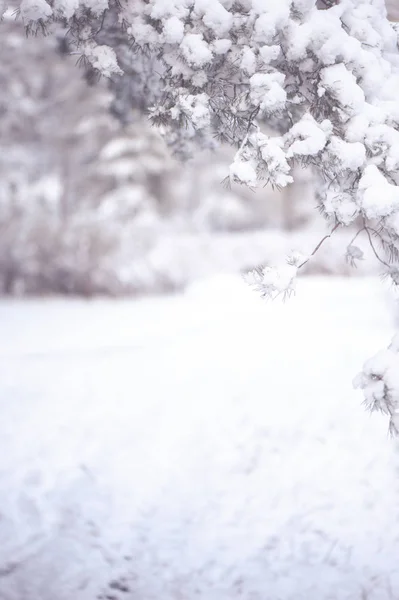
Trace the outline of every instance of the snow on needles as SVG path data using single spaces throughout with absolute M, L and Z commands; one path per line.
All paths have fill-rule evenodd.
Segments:
M 246 184 L 266 181 L 281 187 L 291 182 L 290 172 L 295 161 L 309 161 L 340 188 L 343 198 L 356 203 L 361 214 L 367 219 L 373 214 L 386 214 L 386 208 L 370 210 L 375 198 L 375 185 L 369 195 L 364 187 L 369 178 L 366 169 L 376 164 L 392 186 L 398 185 L 399 149 L 397 94 L 399 87 L 397 33 L 387 19 L 383 0 L 344 0 L 327 10 L 319 10 L 313 0 L 281 0 L 277 3 L 254 0 L 234 3 L 230 0 L 138 0 L 114 6 L 132 52 L 144 50 L 165 63 L 168 74 L 160 79 L 162 106 L 151 108 L 151 119 L 162 118 L 162 126 L 176 129 L 176 116 L 182 108 L 179 98 L 184 97 L 184 116 L 195 132 L 212 123 L 213 132 L 239 147 L 232 170 L 236 180 Z M 21 13 L 25 21 L 67 19 L 79 52 L 83 35 L 87 37 L 87 29 L 97 30 L 99 25 L 97 17 L 106 6 L 106 0 L 84 0 L 93 16 L 86 16 L 82 28 L 73 17 L 80 12 L 78 0 L 59 0 L 54 3 L 55 10 L 44 0 L 21 0 Z M 112 48 L 92 42 L 84 50 L 93 67 L 108 77 L 117 73 L 123 76 Z M 268 145 L 256 134 L 259 117 L 278 123 L 275 139 Z M 339 213 L 356 217 L 359 212 L 343 208 L 341 201 Z M 327 192 L 319 199 L 331 210 Z M 386 189 L 386 195 L 395 196 L 395 191 Z
M 280 267 L 275 267 L 267 266 L 250 271 L 245 278 L 252 288 L 262 296 L 260 297 L 275 299 L 281 295 L 284 298 L 291 295 L 295 290 L 297 270 L 297 266 L 287 264 Z
M 20 6 L 21 15 L 24 21 L 28 23 L 31 21 L 36 21 L 42 19 L 46 20 L 54 13 L 48 3 L 44 0 L 22 0 Z M 72 11 L 69 13 L 72 17 L 73 12 Z
M 390 345 L 386 350 L 382 350 L 366 362 L 361 373 L 354 379 L 354 386 L 363 390 L 365 398 L 365 404 L 370 411 L 378 411 L 389 416 L 390 422 L 390 431 L 395 434 L 399 434 L 399 333 L 393 339 Z
M 361 206 L 366 216 L 370 219 L 375 219 L 388 217 L 399 210 L 399 187 L 390 184 L 384 176 L 375 165 L 370 165 L 364 170 L 364 174 L 359 183 L 359 193 Z
M 116 56 L 114 50 L 108 46 L 104 45 L 96 45 L 88 44 L 85 49 L 85 55 L 95 69 L 97 69 L 100 73 L 106 77 L 111 77 L 111 75 L 116 74 L 121 75 L 122 72 L 118 65 Z

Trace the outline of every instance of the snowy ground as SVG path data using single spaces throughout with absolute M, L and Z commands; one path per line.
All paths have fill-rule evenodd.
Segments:
M 394 442 L 386 437 L 387 420 L 364 413 L 359 395 L 350 384 L 365 359 L 388 344 L 394 327 L 379 280 L 301 279 L 296 297 L 287 303 L 262 303 L 238 279 L 223 277 L 193 286 L 184 296 L 144 301 L 2 301 L 0 305 L 0 600 L 94 600 L 98 597 L 132 600 L 384 600 L 399 598 L 399 474 Z

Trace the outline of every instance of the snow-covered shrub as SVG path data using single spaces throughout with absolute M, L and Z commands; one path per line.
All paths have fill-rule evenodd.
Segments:
M 0 227 L 2 234 L 0 241 L 0 291 L 4 293 L 57 293 L 90 295 L 98 293 L 117 294 L 130 292 L 155 291 L 161 282 L 152 281 L 150 288 L 142 285 L 141 279 L 134 276 L 134 265 L 142 263 L 162 230 L 164 220 L 171 210 L 168 204 L 168 179 L 173 169 L 162 154 L 157 156 L 157 146 L 163 148 L 162 140 L 139 125 L 124 138 L 121 133 L 105 144 L 94 161 L 85 165 L 85 174 L 75 172 L 67 181 L 56 172 L 29 176 L 27 172 L 6 173 L 0 188 Z M 166 193 L 165 203 L 159 189 Z M 133 145 L 137 146 L 137 154 L 132 151 Z
M 110 227 L 106 228 L 94 211 L 74 210 L 66 217 L 62 210 L 62 196 L 60 182 L 56 177 L 49 177 L 33 182 L 21 181 L 20 177 L 13 185 L 1 186 L 0 203 L 0 228 L 2 232 L 0 240 L 0 292 L 8 294 L 40 293 L 71 293 L 88 295 L 101 292 L 112 292 L 117 282 L 112 268 L 106 267 L 112 253 L 119 245 L 119 240 Z

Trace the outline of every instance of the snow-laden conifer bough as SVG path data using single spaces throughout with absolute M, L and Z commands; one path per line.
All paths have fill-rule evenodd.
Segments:
M 184 155 L 191 144 L 212 145 L 215 137 L 238 147 L 228 179 L 252 186 L 268 184 L 282 188 L 291 183 L 294 163 L 312 166 L 319 177 L 319 207 L 331 224 L 331 232 L 340 227 L 358 223 L 356 238 L 364 236 L 369 242 L 385 273 L 396 287 L 399 283 L 399 271 L 395 263 L 399 256 L 399 69 L 398 30 L 390 20 L 383 0 L 200 0 L 23 0 L 17 11 L 30 31 L 47 31 L 67 37 L 70 49 L 86 67 L 108 77 L 115 96 L 114 110 L 122 120 L 128 121 L 132 106 L 144 97 L 153 123 L 161 127 L 169 144 Z M 390 347 L 367 363 L 355 383 L 363 389 L 368 407 L 389 413 L 391 431 L 399 431 L 399 344 L 396 337 Z M 268 267 L 253 273 L 253 284 L 266 296 L 290 293 L 294 290 L 296 273 L 309 259 L 295 255 L 282 270 Z M 348 259 L 353 262 L 363 256 L 353 239 L 347 250 Z M 389 0 L 388 8 L 394 21 L 399 11 L 395 1 Z M 151 74 L 150 83 L 143 86 L 146 77 L 136 77 L 138 70 Z M 273 136 L 265 134 L 265 123 L 276 132 Z

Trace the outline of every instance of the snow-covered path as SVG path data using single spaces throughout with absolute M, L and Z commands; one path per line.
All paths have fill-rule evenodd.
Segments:
M 393 326 L 381 285 L 377 280 L 304 279 L 299 282 L 297 296 L 285 304 L 260 302 L 238 279 L 222 277 L 193 286 L 184 296 L 138 301 L 2 301 L 0 307 L 0 600 L 94 600 L 98 597 L 132 600 L 357 600 L 399 599 L 399 473 L 394 442 L 386 437 L 387 420 L 366 414 L 350 383 L 365 359 L 389 343 Z

